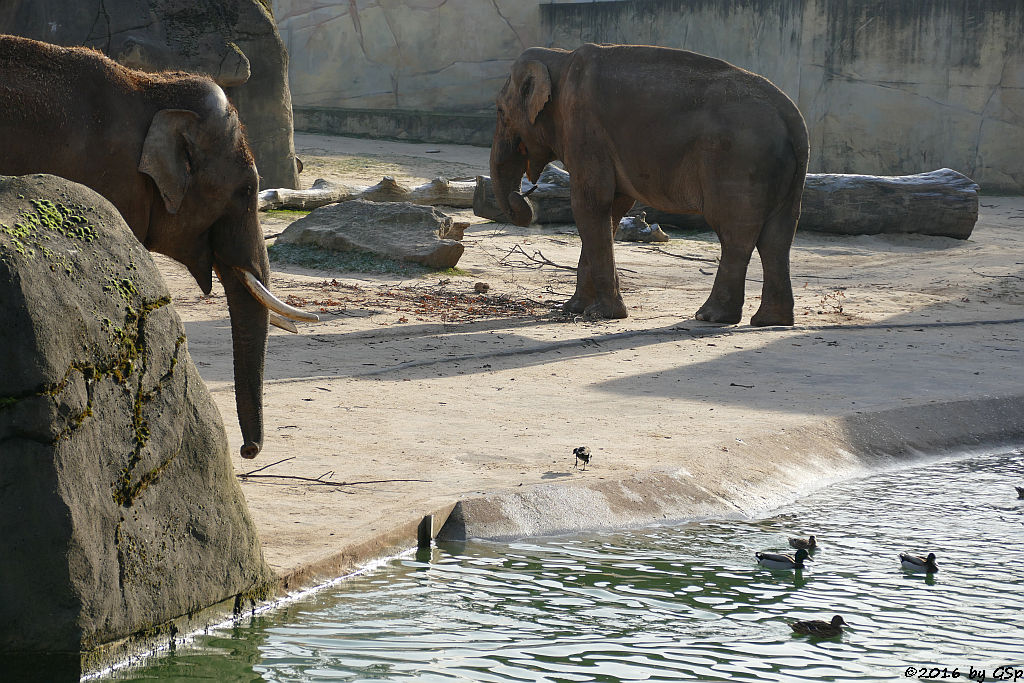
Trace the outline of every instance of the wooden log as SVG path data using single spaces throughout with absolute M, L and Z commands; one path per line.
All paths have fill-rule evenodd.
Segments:
M 944 169 L 909 176 L 881 176 L 834 174 L 807 174 L 799 229 L 840 234 L 894 234 L 911 233 L 968 239 L 977 220 L 979 207 L 978 193 L 979 187 L 973 180 L 951 169 Z
M 259 210 L 282 209 L 310 210 L 333 203 L 356 198 L 364 188 L 358 188 L 333 184 L 323 179 L 317 179 L 309 190 L 297 190 L 285 188 L 281 188 L 262 190 L 259 194 Z
M 378 183 L 370 187 L 356 187 L 334 184 L 322 179 L 316 180 L 310 190 L 271 189 L 260 192 L 260 210 L 287 208 L 291 209 L 310 210 L 334 203 L 356 199 L 380 202 L 409 202 L 421 205 L 439 205 L 466 208 L 473 206 L 473 198 L 476 187 L 476 181 L 459 181 L 438 177 L 423 185 L 412 188 L 399 184 L 392 176 L 386 176 Z
M 911 233 L 968 239 L 978 218 L 978 185 L 969 178 L 951 169 L 945 168 L 930 172 L 906 176 L 881 176 L 838 174 L 808 174 L 806 178 L 799 229 L 836 234 L 898 234 Z M 535 204 L 538 223 L 573 223 L 568 192 L 568 173 L 550 166 L 542 174 L 538 188 L 529 197 Z M 628 213 L 632 216 L 646 211 L 648 222 L 684 229 L 711 230 L 702 216 L 673 214 L 638 203 Z M 498 221 L 508 220 L 495 204 L 490 177 L 479 176 L 473 205 L 476 215 Z M 522 190 L 527 191 L 531 185 L 524 180 Z

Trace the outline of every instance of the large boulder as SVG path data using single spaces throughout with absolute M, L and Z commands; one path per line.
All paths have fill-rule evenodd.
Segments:
M 231 465 L 225 431 L 218 412 L 190 358 L 183 327 L 152 259 L 108 202 L 90 189 L 53 176 L 0 177 L 0 415 L 0 658 L 12 680 L 76 680 L 78 672 L 195 623 L 199 615 L 240 606 L 265 595 L 274 585 Z M 62 670 L 37 677 L 43 662 Z M 28 663 L 22 674 L 12 673 L 10 662 Z
M 66 46 L 83 45 L 98 49 L 124 65 L 148 71 L 174 69 L 207 74 L 222 86 L 238 110 L 259 170 L 262 187 L 297 188 L 298 182 L 294 152 L 291 98 L 287 79 L 288 57 L 266 0 L 18 0 L 0 2 L 0 32 Z
M 378 202 L 356 199 L 318 208 L 289 226 L 277 239 L 277 244 L 311 245 L 337 251 L 362 251 L 374 253 L 393 259 L 417 263 L 430 267 L 441 269 L 454 267 L 465 250 L 461 240 L 461 231 L 452 218 L 430 206 L 415 205 L 409 202 Z

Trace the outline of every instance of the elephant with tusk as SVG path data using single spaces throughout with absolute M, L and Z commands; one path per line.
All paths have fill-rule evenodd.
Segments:
M 90 49 L 59 47 L 23 38 L 0 36 L 0 137 L 3 141 L 0 174 L 51 173 L 85 185 L 103 195 L 117 208 L 137 238 L 150 250 L 164 254 L 186 266 L 205 294 L 211 291 L 213 270 L 223 282 L 231 320 L 236 403 L 243 440 L 241 456 L 253 459 L 263 443 L 262 396 L 268 321 L 294 332 L 291 320 L 314 321 L 318 317 L 285 304 L 268 291 L 269 262 L 257 211 L 259 177 L 237 114 L 220 87 L 207 77 L 179 72 L 145 73 L 129 69 Z
M 534 185 L 548 162 L 560 159 L 570 174 L 571 203 L 582 244 L 576 291 L 565 305 L 565 311 L 609 318 L 625 318 L 628 312 L 620 293 L 613 253 L 613 229 L 637 200 L 671 214 L 702 214 L 720 237 L 722 256 L 711 294 L 695 315 L 698 320 L 732 324 L 741 320 L 746 272 L 753 249 L 758 249 L 764 273 L 761 306 L 751 319 L 752 325 L 792 325 L 794 302 L 789 273 L 789 253 L 796 229 L 808 159 L 808 137 L 803 117 L 790 99 L 765 78 L 710 57 L 683 50 L 648 46 L 585 45 L 573 51 L 532 47 L 520 55 L 497 99 L 497 123 L 490 155 L 491 177 L 498 206 L 517 226 L 532 223 L 535 210 L 521 187 L 523 173 Z

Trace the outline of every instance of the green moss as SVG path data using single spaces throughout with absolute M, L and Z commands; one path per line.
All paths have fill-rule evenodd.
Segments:
M 12 225 L 0 223 L 0 234 L 7 236 L 10 247 L 0 242 L 0 252 L 10 250 L 25 257 L 33 257 L 38 253 L 44 257 L 55 262 L 50 268 L 55 271 L 60 268 L 71 274 L 71 267 L 63 255 L 48 248 L 46 242 L 52 239 L 54 233 L 86 243 L 94 241 L 97 236 L 97 231 L 86 216 L 93 209 L 45 200 L 29 200 L 34 211 L 22 211 L 17 215 L 16 222 Z
M 137 311 L 127 310 L 125 327 L 119 329 L 121 342 L 122 362 L 126 364 L 127 373 L 122 379 L 126 382 L 135 364 L 139 370 L 134 396 L 132 421 L 133 439 L 133 450 L 112 488 L 112 498 L 119 506 L 130 507 L 140 494 L 153 483 L 176 456 L 176 451 L 151 471 L 142 473 L 133 484 L 133 476 L 143 456 L 143 452 L 151 435 L 143 408 L 161 392 L 164 382 L 172 377 L 185 339 L 184 334 L 178 337 L 167 371 L 151 391 L 143 390 L 143 380 L 148 369 L 148 347 L 145 335 L 145 320 L 151 312 L 170 302 L 169 298 L 164 297 L 144 305 Z M 115 373 L 114 380 L 119 379 Z
M 121 296 L 126 302 L 130 303 L 134 297 L 139 294 L 138 290 L 133 281 L 128 278 L 110 278 L 107 285 L 103 287 L 103 291 L 115 292 Z
M 276 580 L 268 581 L 262 581 L 258 580 L 250 589 L 237 595 L 235 599 L 235 603 L 233 612 L 236 616 L 258 604 L 266 602 L 274 598 L 276 593 L 278 583 Z
M 270 209 L 265 212 L 266 214 L 271 216 L 292 217 L 303 217 L 309 214 L 310 210 L 280 209 Z

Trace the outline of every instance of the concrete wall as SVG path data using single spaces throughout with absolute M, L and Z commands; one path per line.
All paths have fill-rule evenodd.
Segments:
M 291 58 L 290 70 L 297 129 L 405 138 L 489 144 L 493 128 L 493 100 L 507 75 L 510 62 L 526 47 L 538 44 L 539 16 L 536 0 L 274 0 L 274 13 Z
M 274 0 L 276 16 L 292 58 L 291 78 L 297 128 L 344 132 L 348 119 L 362 122 L 347 132 L 488 144 L 493 99 L 504 80 L 509 62 L 527 44 L 573 48 L 584 42 L 653 44 L 690 49 L 719 57 L 767 76 L 794 98 L 807 120 L 811 136 L 812 172 L 913 173 L 948 166 L 973 177 L 985 191 L 1024 192 L 1024 3 L 1018 0 L 614 0 L 597 2 L 510 0 Z

